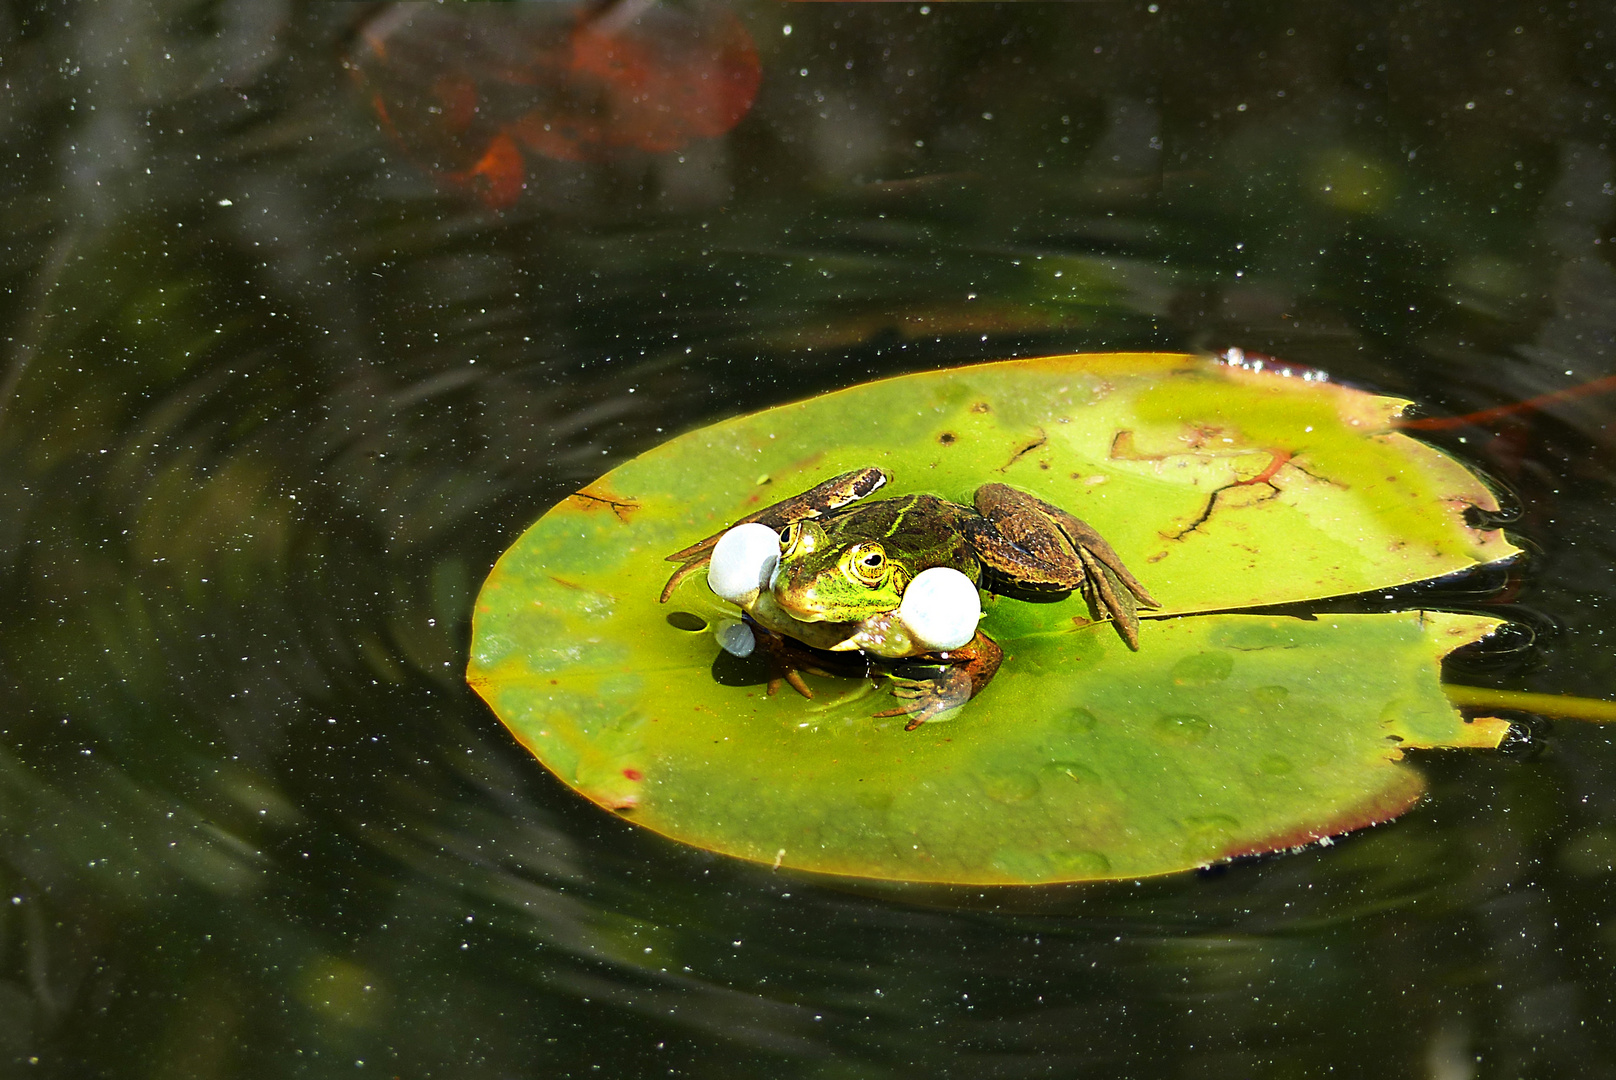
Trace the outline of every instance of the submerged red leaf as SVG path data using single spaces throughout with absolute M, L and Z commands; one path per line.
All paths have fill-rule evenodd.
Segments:
M 510 206 L 520 195 L 528 172 L 519 148 L 562 162 L 603 162 L 627 154 L 665 154 L 728 132 L 748 113 L 761 83 L 761 63 L 750 35 L 733 12 L 716 4 L 689 9 L 622 0 L 612 5 L 468 5 L 440 8 L 393 4 L 367 23 L 350 65 L 384 127 L 423 166 L 450 185 L 474 191 L 490 207 Z
M 475 189 L 486 204 L 496 208 L 513 204 L 519 196 L 525 180 L 525 168 L 520 152 L 509 136 L 502 133 L 490 140 L 487 150 L 481 159 L 468 170 L 450 174 L 451 179 Z

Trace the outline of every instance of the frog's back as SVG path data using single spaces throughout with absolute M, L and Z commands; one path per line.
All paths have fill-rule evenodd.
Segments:
M 946 566 L 960 570 L 976 581 L 979 575 L 979 564 L 969 543 L 967 521 L 976 515 L 972 509 L 930 494 L 919 493 L 869 502 L 843 512 L 847 528 L 844 542 L 856 539 L 881 542 L 889 558 L 904 566 L 911 577 L 931 567 Z

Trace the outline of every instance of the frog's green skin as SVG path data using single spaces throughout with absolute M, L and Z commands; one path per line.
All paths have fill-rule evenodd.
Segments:
M 1004 484 L 986 484 L 976 490 L 973 509 L 926 493 L 859 502 L 889 479 L 883 470 L 868 468 L 847 473 L 747 517 L 781 532 L 782 553 L 768 586 L 746 610 L 756 625 L 819 650 L 858 650 L 888 658 L 923 657 L 946 667 L 932 679 L 897 679 L 902 708 L 881 715 L 910 714 L 910 729 L 972 697 L 991 679 L 1003 655 L 983 632 L 961 649 L 936 654 L 913 642 L 895 616 L 908 581 L 931 567 L 951 567 L 989 591 L 1061 594 L 1080 589 L 1095 615 L 1109 615 L 1130 648 L 1138 649 L 1137 605 L 1158 605 L 1095 530 L 1061 509 Z M 683 563 L 663 591 L 664 602 L 683 578 L 707 562 L 721 532 L 668 558 Z M 807 693 L 786 646 L 764 639 L 792 685 Z
M 971 509 L 925 493 L 858 503 L 818 519 L 808 519 L 788 524 L 782 532 L 782 553 L 770 587 L 774 600 L 787 615 L 804 622 L 860 622 L 898 608 L 908 581 L 931 567 L 951 567 L 980 585 L 984 568 L 973 547 L 971 534 L 980 515 Z M 910 653 L 871 649 L 882 655 L 902 656 Z

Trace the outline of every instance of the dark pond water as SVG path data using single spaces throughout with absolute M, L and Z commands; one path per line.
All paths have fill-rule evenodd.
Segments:
M 588 805 L 535 764 L 461 682 L 475 586 L 504 547 L 551 503 L 675 431 L 883 374 L 1055 351 L 1245 347 L 1458 414 L 1609 374 L 1616 340 L 1616 11 L 1609 2 L 1142 3 L 611 8 L 611 31 L 644 47 L 610 110 L 561 51 L 577 15 L 556 5 L 400 7 L 258 0 L 15 0 L 0 8 L 5 253 L 0 268 L 0 1057 L 6 1077 L 552 1076 L 853 1077 L 1602 1077 L 1616 1075 L 1616 746 L 1598 726 L 1534 721 L 1521 752 L 1428 757 L 1431 797 L 1404 819 L 1342 843 L 1200 875 L 1095 888 L 937 893 L 809 880 L 675 846 Z M 1529 561 L 1499 608 L 1536 632 L 1460 673 L 1469 683 L 1601 697 L 1613 693 L 1612 400 L 1590 397 L 1438 438 L 1515 493 Z

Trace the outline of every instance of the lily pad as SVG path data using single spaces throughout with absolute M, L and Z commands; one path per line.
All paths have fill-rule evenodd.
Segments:
M 1515 554 L 1501 533 L 1467 525 L 1466 508 L 1497 509 L 1485 486 L 1454 460 L 1391 429 L 1404 403 L 1325 383 L 1253 373 L 1182 355 L 1126 354 L 1003 362 L 884 380 L 690 432 L 626 464 L 549 511 L 498 561 L 477 602 L 469 679 L 516 736 L 556 775 L 591 799 L 667 836 L 729 854 L 814 871 L 916 881 L 1018 883 L 1145 876 L 1311 841 L 1396 816 L 1420 797 L 1422 780 L 1401 754 L 1410 747 L 1495 746 L 1505 730 L 1497 721 L 1464 722 L 1440 692 L 1439 657 L 1490 632 L 1496 620 L 1431 612 L 1294 618 L 1254 615 L 1170 616 L 1321 599 L 1440 576 Z M 765 669 L 722 653 L 711 631 L 736 615 L 696 574 L 664 605 L 657 602 L 672 551 L 838 472 L 878 464 L 894 475 L 881 496 L 923 490 L 966 503 L 979 483 L 1001 480 L 1071 510 L 1097 528 L 1165 606 L 1144 624 L 1141 651 L 1132 653 L 1075 598 L 1051 604 L 990 597 L 982 626 L 1007 652 L 998 677 L 950 721 L 910 731 L 870 715 L 892 706 L 885 689 L 866 681 L 817 679 L 815 699 L 764 693 Z

